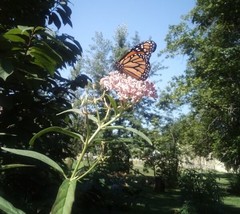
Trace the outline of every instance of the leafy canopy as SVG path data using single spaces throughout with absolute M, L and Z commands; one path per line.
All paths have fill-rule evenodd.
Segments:
M 185 75 L 175 79 L 172 83 L 174 87 L 165 94 L 162 98 L 162 105 L 174 106 L 173 103 L 178 104 L 189 104 L 191 107 L 191 112 L 195 117 L 195 119 L 205 127 L 202 131 L 208 134 L 208 140 L 200 146 L 211 148 L 208 153 L 212 152 L 222 161 L 228 166 L 239 170 L 240 162 L 240 148 L 239 144 L 240 128 L 240 98 L 239 100 L 240 90 L 239 84 L 240 80 L 240 64 L 239 60 L 240 48 L 240 21 L 239 17 L 240 5 L 240 0 L 232 0 L 228 1 L 220 0 L 198 0 L 194 8 L 183 20 L 179 25 L 171 26 L 170 31 L 166 38 L 167 44 L 166 52 L 170 58 L 178 54 L 183 54 L 187 57 L 188 65 Z M 192 129 L 198 129 L 199 125 L 189 128 Z

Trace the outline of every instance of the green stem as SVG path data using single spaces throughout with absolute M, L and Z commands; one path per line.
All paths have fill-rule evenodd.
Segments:
M 77 180 L 79 180 L 89 173 L 89 171 L 90 173 L 92 169 L 99 163 L 102 158 L 98 158 L 94 163 L 87 171 L 77 178 Z
M 88 147 L 88 146 L 97 134 L 100 132 L 101 128 L 100 125 L 93 134 L 88 140 L 88 137 L 84 143 L 84 147 L 82 151 L 78 161 L 76 165 L 72 174 L 71 179 L 74 179 L 76 176 L 77 170 L 78 170 L 83 158 L 84 154 L 85 154 Z
M 70 179 L 72 180 L 76 178 L 76 175 L 82 161 L 84 154 L 85 154 L 89 144 L 91 143 L 99 132 L 107 126 L 111 124 L 113 122 L 120 117 L 121 113 L 121 112 L 118 114 L 110 120 L 104 124 L 98 124 L 98 127 L 90 138 L 87 137 L 85 143 L 84 141 L 84 146 L 78 161 L 75 167 Z M 88 169 L 87 173 L 89 171 Z M 91 168 L 92 170 L 92 167 Z

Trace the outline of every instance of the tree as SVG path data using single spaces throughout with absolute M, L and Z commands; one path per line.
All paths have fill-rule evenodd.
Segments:
M 208 135 L 207 140 L 205 144 L 199 145 L 210 148 L 207 153 L 213 152 L 216 157 L 225 163 L 226 166 L 239 170 L 240 162 L 240 154 L 239 139 L 240 133 L 239 124 L 240 120 L 239 116 L 240 110 L 239 106 L 240 102 L 239 98 L 240 92 L 239 80 L 240 76 L 240 70 L 239 57 L 240 47 L 239 43 L 240 33 L 239 25 L 240 23 L 239 16 L 240 6 L 239 1 L 209 0 L 198 0 L 195 7 L 183 20 L 179 25 L 171 26 L 170 31 L 166 38 L 167 44 L 166 52 L 172 57 L 177 54 L 183 54 L 187 56 L 188 66 L 184 76 L 175 79 L 173 83 L 174 87 L 167 93 L 162 100 L 163 103 L 172 103 L 189 104 L 191 108 L 191 112 L 202 127 L 202 135 Z
M 55 116 L 62 111 L 71 108 L 71 99 L 74 95 L 70 87 L 72 82 L 60 76 L 59 71 L 67 66 L 73 66 L 81 55 L 82 51 L 80 44 L 71 36 L 66 34 L 59 35 L 48 27 L 50 24 L 52 28 L 58 28 L 66 24 L 72 25 L 70 18 L 71 12 L 67 0 L 43 0 L 37 1 L 27 0 L 21 4 L 15 0 L 1 0 L 0 5 L 0 108 L 0 143 L 1 147 L 25 148 L 30 147 L 28 143 L 32 136 L 44 128 L 51 126 L 56 126 L 66 127 L 69 122 L 71 122 L 71 118 L 65 115 Z M 6 170 L 2 173 L 0 178 L 1 186 L 1 192 L 17 206 L 22 208 L 29 213 L 37 213 L 39 209 L 46 213 L 43 203 L 52 203 L 53 197 L 50 195 L 57 191 L 59 179 L 59 176 L 51 172 L 43 166 L 43 171 L 36 168 Z M 74 151 L 71 147 L 69 137 L 64 137 L 56 133 L 41 138 L 33 149 L 53 157 L 56 161 L 60 162 L 67 156 L 75 156 Z M 28 163 L 28 160 L 7 154 L 1 151 L 0 161 L 2 166 L 10 163 Z M 34 199 L 38 201 L 38 205 L 33 203 Z M 47 202 L 44 199 L 48 198 Z
M 104 39 L 103 34 L 101 33 L 96 32 L 95 37 L 92 38 L 93 42 L 93 45 L 91 45 L 87 55 L 84 61 L 84 65 L 83 67 L 84 71 L 92 77 L 93 81 L 97 83 L 100 79 L 110 71 L 111 65 L 111 60 L 109 55 L 111 50 L 111 43 L 108 39 Z
M 72 25 L 70 20 L 71 10 L 68 5 L 68 1 L 49 0 L 45 1 L 25 1 L 24 4 L 18 4 L 17 1 L 10 1 L 3 0 L 0 4 L 1 11 L 0 32 L 0 104 L 1 108 L 0 121 L 0 132 L 5 134 L 1 136 L 0 142 L 2 146 L 11 144 L 15 147 L 25 147 L 33 134 L 44 128 L 54 125 L 60 125 L 65 126 L 69 120 L 66 116 L 60 116 L 56 117 L 56 114 L 64 110 L 71 108 L 71 98 L 73 94 L 68 85 L 70 81 L 60 76 L 59 70 L 67 66 L 73 66 L 81 54 L 82 50 L 80 44 L 71 36 L 66 34 L 58 35 L 47 27 L 48 23 L 60 28 L 62 23 Z M 56 134 L 54 138 L 46 139 L 49 141 L 62 144 L 65 148 L 67 153 L 69 152 L 63 138 L 61 141 Z M 51 154 L 53 154 L 61 159 L 62 149 L 60 146 L 54 146 L 55 150 L 51 150 Z M 53 145 L 41 143 L 38 146 L 40 150 L 47 152 Z

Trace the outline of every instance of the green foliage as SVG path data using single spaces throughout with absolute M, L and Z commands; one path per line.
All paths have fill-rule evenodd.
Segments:
M 237 174 L 233 174 L 230 181 L 230 187 L 228 191 L 233 194 L 238 195 L 240 195 L 240 173 L 235 173 Z
M 111 64 L 112 62 L 109 55 L 110 53 L 111 47 L 111 43 L 108 39 L 104 39 L 103 34 L 101 33 L 96 33 L 94 38 L 92 38 L 94 44 L 90 46 L 90 50 L 91 56 L 87 55 L 83 62 L 82 66 L 82 70 L 86 73 L 90 75 L 94 82 L 99 82 L 99 80 L 111 70 Z
M 152 153 L 150 154 L 144 154 L 146 155 L 146 159 L 145 166 L 147 170 L 148 166 L 154 170 L 155 184 L 155 190 L 159 192 L 164 192 L 166 187 L 167 188 L 171 188 L 176 186 L 176 184 L 178 173 L 178 163 L 179 165 L 178 155 L 175 150 L 177 148 L 170 148 L 165 145 L 165 146 L 161 145 L 158 149 L 159 150 L 148 150 Z
M 192 206 L 191 202 L 187 201 L 185 201 L 182 207 L 179 211 L 178 213 L 181 214 L 197 214 L 197 212 L 193 205 Z
M 149 133 L 153 142 L 153 146 L 145 150 L 144 159 L 146 159 L 145 163 L 145 167 L 150 167 L 154 171 L 155 183 L 155 190 L 159 192 L 164 192 L 167 188 L 171 188 L 176 187 L 177 183 L 177 178 L 179 174 L 180 150 L 180 136 L 182 132 L 182 127 L 177 127 L 179 126 L 170 119 L 166 122 L 167 118 L 155 117 L 152 122 L 154 129 Z
M 125 212 L 130 210 L 135 207 L 138 203 L 142 203 L 144 200 L 144 196 L 143 189 L 146 184 L 145 179 L 140 176 L 133 176 L 125 173 L 117 172 L 111 172 L 111 166 L 109 169 L 109 165 L 100 164 L 93 173 L 86 178 L 78 187 L 78 197 L 76 200 L 76 204 L 81 207 L 82 213 L 89 213 L 90 210 L 92 213 L 101 212 L 105 213 L 107 210 L 111 210 L 113 212 L 118 212 L 120 211 Z
M 0 143 L 1 147 L 10 147 L 19 149 L 12 149 L 12 154 L 8 154 L 2 150 L 0 160 L 2 165 L 0 178 L 1 186 L 1 193 L 17 207 L 21 207 L 29 213 L 37 213 L 38 208 L 45 213 L 50 213 L 49 206 L 51 206 L 61 178 L 48 171 L 40 165 L 42 171 L 32 166 L 39 160 L 48 164 L 63 174 L 62 164 L 61 162 L 65 157 L 74 156 L 75 152 L 71 147 L 71 139 L 69 135 L 61 136 L 58 132 L 54 133 L 49 132 L 36 141 L 34 147 L 38 152 L 25 150 L 29 145 L 27 144 L 33 135 L 44 128 L 52 126 L 58 126 L 65 127 L 71 120 L 70 116 L 64 115 L 55 116 L 56 114 L 67 109 L 71 108 L 71 100 L 74 96 L 71 86 L 72 82 L 60 76 L 59 70 L 74 65 L 78 58 L 81 56 L 82 50 L 80 45 L 72 36 L 65 34 L 60 35 L 46 26 L 51 23 L 51 29 L 55 27 L 59 28 L 63 25 L 67 24 L 72 25 L 70 20 L 71 12 L 67 0 L 43 0 L 37 1 L 27 0 L 22 4 L 14 0 L 10 1 L 2 0 L 0 3 L 1 12 L 0 17 L 0 110 L 0 132 L 5 134 L 0 135 Z M 37 200 L 39 204 L 33 204 L 34 200 Z M 30 163 L 28 156 L 33 158 Z M 50 155 L 55 161 L 51 162 Z M 43 154 L 38 153 L 40 150 Z M 79 83 L 76 87 L 80 87 Z M 20 156 L 12 155 L 19 154 Z
M 119 142 L 116 142 L 112 141 L 111 144 L 107 145 L 106 150 L 106 155 L 110 156 L 109 157 L 106 161 L 106 168 L 109 172 L 107 173 L 117 173 L 122 172 L 120 173 L 125 173 L 129 174 L 130 170 L 131 167 L 132 169 L 132 165 L 130 162 L 131 155 L 129 149 L 126 144 L 123 143 L 118 141 Z
M 0 39 L 4 47 L 1 51 L 2 69 L 1 76 L 5 81 L 8 76 L 12 74 L 14 68 L 20 72 L 24 72 L 28 79 L 37 79 L 41 77 L 41 70 L 43 69 L 52 76 L 58 64 L 58 67 L 62 62 L 62 57 L 48 44 L 51 39 L 51 43 L 55 43 L 59 42 L 53 37 L 52 32 L 47 32 L 45 28 L 41 27 L 29 27 L 19 26 L 16 28 L 14 28 L 1 35 Z M 26 63 L 35 67 L 35 72 L 28 67 L 24 66 Z M 8 65 L 4 71 L 4 69 L 6 64 Z M 9 70 L 10 67 L 13 70 Z
M 0 131 L 7 134 L 0 137 L 0 141 L 1 145 L 14 145 L 14 147 L 21 148 L 25 147 L 32 135 L 44 128 L 54 125 L 58 125 L 65 126 L 71 119 L 65 116 L 55 116 L 58 112 L 71 108 L 71 99 L 74 95 L 70 89 L 68 80 L 62 78 L 58 70 L 75 63 L 82 51 L 80 44 L 72 37 L 66 34 L 58 35 L 53 31 L 46 27 L 46 22 L 52 20 L 53 24 L 61 21 L 65 24 L 71 24 L 70 17 L 71 11 L 67 4 L 69 1 L 57 1 L 53 0 L 43 1 L 27 1 L 23 4 L 18 5 L 17 1 L 7 1 L 3 0 L 0 4 L 1 11 L 0 32 L 0 104 L 1 108 L 0 121 Z M 70 138 L 59 138 L 55 135 L 53 138 L 48 138 L 49 143 L 51 141 L 62 145 L 62 148 L 54 146 L 55 150 L 51 150 L 51 155 L 64 157 L 68 153 L 72 153 L 64 142 Z M 48 152 L 50 145 L 39 145 L 38 151 Z M 58 14 L 58 18 L 50 18 L 54 15 Z M 65 152 L 61 149 L 65 147 Z
M 77 184 L 77 180 L 69 180 L 65 179 L 59 189 L 55 202 L 53 205 L 51 212 L 51 213 L 62 214 L 66 213 L 71 213 L 72 207 L 73 201 L 74 203 L 76 184 Z
M 0 197 L 0 210 L 4 211 L 5 213 L 12 214 L 24 214 L 26 213 L 16 208 L 9 202 L 4 199 L 5 198 Z
M 11 28 L 12 26 L 16 26 L 20 24 L 26 26 L 46 26 L 46 24 L 54 24 L 58 29 L 61 27 L 61 23 L 66 24 L 72 25 L 70 18 L 71 14 L 71 10 L 68 6 L 69 0 L 41 0 L 37 1 L 27 0 L 24 1 L 24 8 L 21 3 L 20 5 L 18 0 L 10 0 L 12 1 L 4 0 L 0 1 L 0 8 L 4 10 L 2 10 L 0 16 L 1 24 L 6 28 Z
M 183 54 L 187 57 L 188 63 L 185 75 L 173 80 L 172 87 L 163 95 L 161 104 L 166 107 L 178 107 L 178 105 L 188 104 L 191 109 L 191 113 L 201 124 L 202 130 L 195 133 L 202 135 L 202 140 L 204 144 L 196 144 L 195 147 L 214 154 L 219 159 L 228 167 L 238 171 L 240 165 L 239 134 L 240 109 L 239 108 L 240 102 L 239 98 L 240 92 L 239 82 L 240 78 L 240 72 L 239 55 L 240 51 L 239 40 L 239 21 L 238 17 L 240 8 L 240 1 L 208 0 L 206 1 L 198 0 L 194 8 L 183 20 L 179 25 L 171 26 L 170 31 L 166 38 L 167 44 L 166 52 L 172 57 L 178 54 Z M 198 129 L 200 124 L 196 124 L 192 129 Z
M 201 212 L 203 212 L 210 209 L 215 209 L 215 210 L 219 209 L 219 206 L 222 202 L 221 190 L 216 180 L 216 175 L 210 172 L 205 174 L 198 172 L 195 170 L 187 170 L 183 171 L 179 179 L 179 184 L 183 198 L 184 201 L 188 201 L 191 204 L 195 206 Z
M 65 176 L 63 171 L 61 167 L 55 162 L 51 159 L 44 155 L 34 151 L 23 150 L 15 149 L 6 148 L 2 147 L 1 149 L 5 151 L 11 152 L 11 153 L 19 155 L 26 157 L 29 157 L 40 161 L 47 164 L 51 167 L 57 171 L 61 174 Z

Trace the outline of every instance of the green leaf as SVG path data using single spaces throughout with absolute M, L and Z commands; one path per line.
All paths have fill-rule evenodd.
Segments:
M 1 168 L 0 169 L 4 170 L 9 169 L 23 167 L 36 167 L 33 165 L 19 164 L 10 164 L 6 165 L 1 165 Z
M 106 96 L 114 109 L 115 113 L 118 113 L 117 103 L 116 103 L 115 99 L 113 99 L 110 95 L 106 94 L 105 96 Z
M 67 179 L 65 180 L 64 180 L 58 191 L 58 193 L 55 201 L 51 211 L 52 214 L 71 214 L 72 207 L 73 201 L 74 203 L 76 184 L 77 184 L 77 180 L 71 180 Z
M 99 122 L 97 118 L 94 116 L 89 114 L 88 116 L 88 120 L 89 119 L 96 123 L 97 124 Z
M 30 34 L 27 32 L 25 32 L 30 30 L 30 31 L 34 30 L 34 27 L 24 26 L 18 25 L 18 28 L 21 32 L 21 34 L 29 35 Z M 45 29 L 43 27 L 40 28 Z
M 51 17 L 52 20 L 55 25 L 59 30 L 61 26 L 61 22 L 58 16 L 58 15 L 53 12 L 50 17 Z
M 60 8 L 57 8 L 57 11 L 61 18 L 64 25 L 69 24 L 72 28 L 72 25 L 69 14 L 66 13 L 66 11 Z
M 25 40 L 21 35 L 8 34 L 4 34 L 3 37 L 13 42 L 17 42 L 25 44 L 26 41 Z
M 54 74 L 57 64 L 61 64 L 62 62 L 62 57 L 56 52 L 46 43 L 42 41 L 41 44 L 37 44 L 33 46 L 28 50 L 27 54 L 33 57 L 33 63 L 45 69 L 52 75 Z
M 72 11 L 69 7 L 68 5 L 67 7 L 67 5 L 63 3 L 62 5 L 61 3 L 61 7 L 65 10 L 66 14 L 70 17 L 72 13 Z
M 37 27 L 34 27 L 34 33 L 36 34 L 36 33 L 40 33 L 43 32 L 47 30 L 45 27 L 42 27 L 42 26 L 37 26 Z M 20 28 L 20 26 L 18 26 L 19 27 L 19 29 L 22 29 L 22 28 Z M 23 26 L 23 28 L 25 27 Z M 25 30 L 24 28 L 23 30 Z M 22 26 L 21 27 L 22 27 Z
M 14 136 L 12 137 L 18 136 L 16 134 L 2 133 L 0 133 L 0 137 L 1 135 L 4 136 Z M 2 101 L 2 100 L 1 99 L 1 101 Z
M 37 133 L 31 138 L 29 144 L 31 145 L 29 146 L 33 146 L 36 139 L 45 134 L 49 132 L 56 132 L 64 134 L 74 138 L 78 138 L 82 140 L 82 135 L 79 134 L 68 130 L 57 126 L 52 126 L 54 127 L 51 127 L 44 129 Z
M 0 59 L 0 78 L 3 78 L 1 79 L 6 80 L 8 76 L 10 76 L 13 72 L 13 67 L 12 63 L 8 60 Z
M 48 60 L 55 61 L 57 63 L 63 62 L 62 61 L 63 59 L 61 55 L 60 55 L 51 47 L 45 42 L 43 41 L 41 41 L 41 44 L 38 44 L 33 47 L 39 51 L 37 52 L 43 53 L 48 55 L 46 56 L 50 59 Z
M 19 28 L 14 28 L 3 34 L 3 37 L 13 42 L 25 43 L 23 44 L 25 44 L 27 40 L 30 36 L 29 32 L 27 32 L 27 30 L 31 30 L 34 28 L 32 27 L 24 27 L 22 26 L 21 28 L 17 27 Z
M 14 149 L 1 147 L 2 150 L 7 151 L 11 153 L 23 156 L 32 158 L 40 161 L 48 165 L 53 168 L 59 172 L 64 176 L 65 176 L 63 169 L 54 161 L 48 157 L 40 153 L 33 151 L 26 150 Z
M 26 213 L 21 210 L 14 207 L 11 203 L 0 196 L 0 210 L 1 210 L 8 214 L 24 214 Z
M 82 112 L 82 110 L 78 109 L 69 109 L 67 110 L 66 110 L 58 114 L 58 115 L 71 112 L 76 113 L 80 115 L 84 114 Z
M 50 61 L 46 55 L 35 51 L 32 51 L 27 53 L 29 54 L 35 59 L 31 62 L 34 64 L 40 67 L 45 69 L 46 70 L 52 75 L 53 75 L 56 68 L 56 63 L 52 61 Z
M 68 113 L 71 112 L 76 113 L 80 115 L 84 114 L 83 113 L 82 110 L 78 109 L 70 109 L 65 111 L 64 111 L 58 114 L 59 115 L 64 113 Z M 86 115 L 89 117 L 87 118 L 93 121 L 93 122 L 98 123 L 98 119 L 92 115 L 90 114 Z
M 145 134 L 141 132 L 136 129 L 128 127 L 118 126 L 109 126 L 105 128 L 108 129 L 121 129 L 129 131 L 136 134 L 146 141 L 148 143 L 151 145 L 153 145 L 151 141 Z

